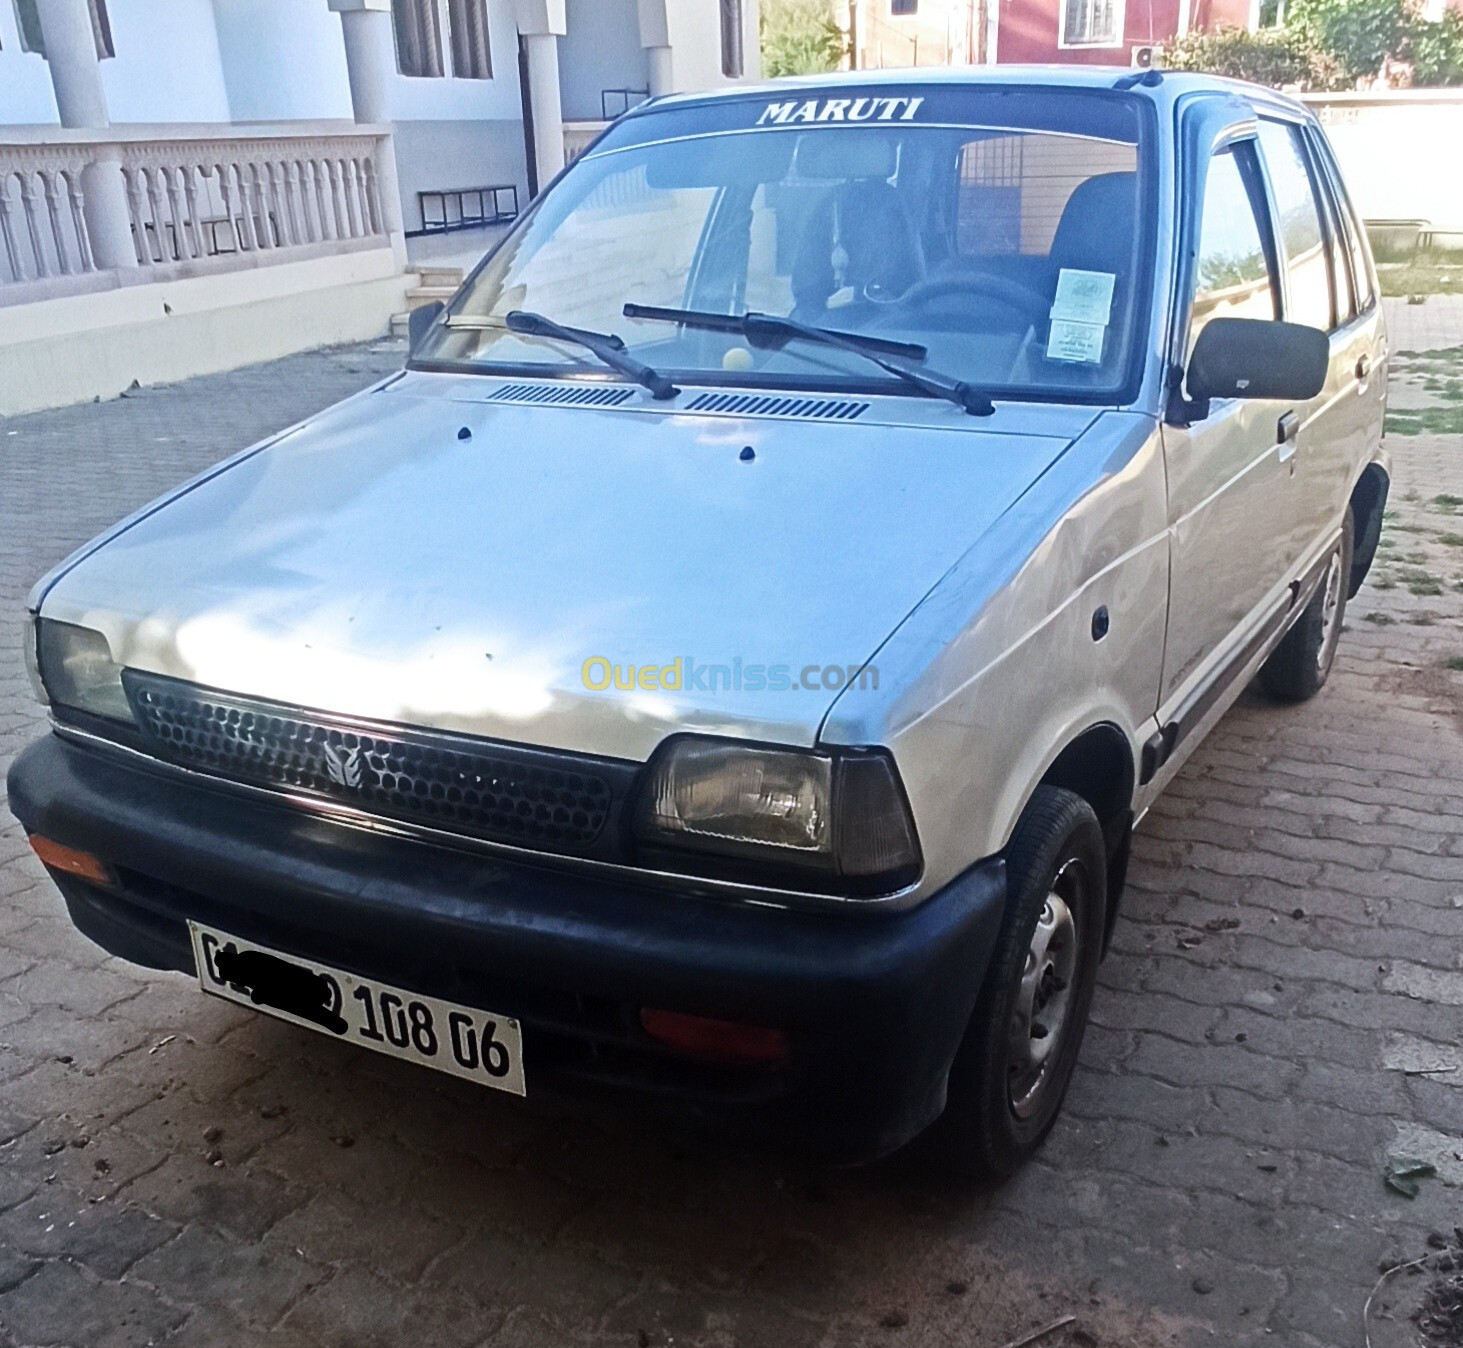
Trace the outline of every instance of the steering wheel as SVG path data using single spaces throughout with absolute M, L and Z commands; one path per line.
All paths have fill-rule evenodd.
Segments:
M 898 311 L 911 307 L 927 307 L 952 295 L 964 292 L 995 299 L 1015 309 L 1034 324 L 1044 322 L 1050 312 L 1051 298 L 1027 286 L 1000 276 L 983 273 L 968 274 L 929 278 L 916 283 L 900 297 L 897 303 L 887 307 Z

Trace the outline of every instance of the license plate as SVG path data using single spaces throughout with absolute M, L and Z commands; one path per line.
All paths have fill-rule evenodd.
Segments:
M 326 966 L 279 953 L 190 921 L 189 926 L 201 988 L 208 993 L 388 1055 L 416 1063 L 524 1097 L 521 1026 L 515 1019 L 396 988 Z

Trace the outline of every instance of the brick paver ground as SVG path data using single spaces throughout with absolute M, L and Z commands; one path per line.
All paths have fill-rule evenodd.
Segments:
M 996 1193 L 951 1191 L 907 1159 L 833 1175 L 666 1135 L 637 1116 L 513 1102 L 203 998 L 185 976 L 153 976 L 108 958 L 74 932 L 12 818 L 0 811 L 0 1345 L 561 1345 L 996 1345 L 1070 1313 L 1079 1319 L 1042 1344 L 1277 1343 L 1307 1347 L 1362 1344 L 1362 1306 L 1381 1266 L 1423 1254 L 1427 1237 L 1463 1218 L 1463 674 L 1447 666 L 1463 652 L 1463 510 L 1463 435 L 1392 436 L 1396 483 L 1385 561 L 1353 605 L 1333 681 L 1311 705 L 1285 710 L 1247 693 L 1141 828 L 1128 898 L 1066 1114 L 1037 1163 Z M 191 471 L 393 368 L 400 352 L 385 347 L 322 353 L 0 425 L 0 677 L 0 765 L 44 727 L 19 668 L 17 615 L 28 584 L 74 545 Z M 1463 301 L 1392 310 L 1397 349 L 1439 349 L 1463 344 Z M 1411 1202 L 1383 1188 L 1384 1157 L 1395 1149 L 1433 1159 L 1440 1171 Z M 1438 397 L 1417 379 L 1397 381 L 1396 406 Z M 1405 1321 L 1382 1312 L 1375 1343 L 1400 1343 Z

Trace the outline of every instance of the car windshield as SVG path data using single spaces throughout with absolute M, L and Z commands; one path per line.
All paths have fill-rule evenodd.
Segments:
M 623 119 L 548 192 L 471 279 L 413 356 L 417 367 L 572 376 L 607 370 L 590 350 L 508 315 L 519 311 L 623 342 L 623 351 L 677 383 L 918 391 L 859 354 L 860 337 L 925 349 L 883 358 L 1003 397 L 1110 401 L 1131 382 L 1151 263 L 1147 193 L 1149 138 L 1143 104 L 1129 94 L 1091 90 L 868 86 L 843 90 L 828 87 L 664 107 Z M 750 311 L 836 331 L 854 342 L 822 343 L 783 324 L 713 324 L 705 316 L 744 316 Z

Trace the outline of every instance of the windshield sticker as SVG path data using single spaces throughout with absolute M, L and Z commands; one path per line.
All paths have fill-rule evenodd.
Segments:
M 1109 320 L 1116 278 L 1113 273 L 1062 268 L 1059 275 L 1055 296 L 1050 313 L 1051 320 L 1065 320 L 1075 323 L 1105 327 Z
M 846 122 L 912 122 L 925 99 L 921 97 L 857 97 L 782 101 L 768 104 L 757 119 L 757 125 L 783 125 Z
M 1049 360 L 1071 363 L 1101 363 L 1106 325 L 1054 318 L 1051 322 L 1046 354 Z

